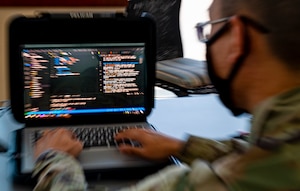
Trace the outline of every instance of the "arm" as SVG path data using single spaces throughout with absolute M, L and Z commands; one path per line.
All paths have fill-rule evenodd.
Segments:
M 185 144 L 183 148 L 177 157 L 182 161 L 188 164 L 191 164 L 195 159 L 199 159 L 211 162 L 229 153 L 233 150 L 233 145 L 231 141 L 231 140 L 218 141 L 194 136 L 190 136 Z
M 70 155 L 66 153 L 52 150 L 48 150 L 41 155 L 37 160 L 33 176 L 38 176 L 38 181 L 36 187 L 35 185 L 34 191 L 46 191 L 50 190 L 73 191 L 81 191 L 86 190 L 85 178 L 81 167 L 75 159 Z
M 175 156 L 179 154 L 180 150 L 184 147 L 184 141 L 179 140 L 162 134 L 158 132 L 153 130 L 137 129 L 129 129 L 119 133 L 115 136 L 116 141 L 120 143 L 118 147 L 120 151 L 125 154 L 134 155 L 140 156 L 140 157 L 152 160 L 163 160 L 167 159 L 171 155 Z M 127 144 L 122 144 L 122 140 L 130 139 L 138 142 L 142 147 L 133 147 Z
M 38 176 L 38 183 L 35 188 L 35 191 L 59 190 L 66 191 L 77 191 L 86 189 L 86 185 L 84 176 L 80 166 L 74 157 L 78 155 L 82 147 L 70 132 L 66 130 L 55 130 L 46 133 L 36 144 L 36 156 L 38 156 L 34 175 Z M 212 170 L 207 162 L 195 160 L 191 166 L 191 168 L 184 166 L 172 165 L 155 174 L 148 177 L 130 188 L 125 188 L 124 191 L 159 190 L 163 191 L 174 190 L 182 191 L 182 190 L 197 186 L 201 186 L 207 190 L 224 191 L 226 189 Z M 132 153 L 137 153 L 147 155 L 150 150 L 152 151 L 154 156 L 159 156 L 157 159 L 165 156 L 152 149 L 158 149 L 160 152 L 174 155 L 178 157 L 185 144 L 184 142 L 158 133 L 153 131 L 144 131 L 138 132 L 133 130 L 126 132 L 139 135 L 143 147 L 141 148 L 137 148 L 127 147 L 126 145 L 120 146 L 120 149 L 133 149 Z M 152 143 L 155 145 L 149 146 L 147 143 Z M 116 137 L 122 137 L 122 134 Z M 165 153 L 164 149 L 168 149 Z
M 212 161 L 226 154 L 232 150 L 232 146 L 231 141 L 225 141 L 221 142 L 203 138 L 192 136 L 189 137 L 187 141 L 184 141 L 167 136 L 153 130 L 135 129 L 130 129 L 125 131 L 118 134 L 115 138 L 118 142 L 122 141 L 124 139 L 131 139 L 136 141 L 140 143 L 142 147 L 133 147 L 130 145 L 123 144 L 119 145 L 119 149 L 122 153 L 133 155 L 137 155 L 141 157 L 153 160 L 161 160 L 166 159 L 170 156 L 174 156 L 185 162 L 189 164 L 195 159 L 200 159 L 208 161 Z
M 214 168 L 211 164 L 212 161 L 215 161 L 233 150 L 243 151 L 247 146 L 242 143 L 239 139 L 232 139 L 220 141 L 216 141 L 195 136 L 191 136 L 185 141 L 178 140 L 155 131 L 132 129 L 120 133 L 115 137 L 117 141 L 121 141 L 123 139 L 132 139 L 141 143 L 142 147 L 134 148 L 127 145 L 120 145 L 119 147 L 120 151 L 129 154 L 133 154 L 150 159 L 159 160 L 166 159 L 170 154 L 177 157 L 190 166 L 172 165 L 164 169 L 153 175 L 149 176 L 137 184 L 123 190 L 121 191 L 145 191 L 149 190 L 166 191 L 171 191 L 196 190 L 199 188 L 204 191 L 228 191 L 228 185 L 220 179 L 219 175 L 217 175 Z
M 134 185 L 128 188 L 121 189 L 121 191 L 149 191 L 153 190 L 158 191 L 181 191 L 190 190 L 213 191 L 228 191 L 227 186 L 219 178 L 211 167 L 207 162 L 199 160 L 195 160 L 190 167 L 179 165 L 173 165 L 169 166 L 154 174 L 147 177 L 141 181 Z
M 86 189 L 86 185 L 85 180 L 82 169 L 75 158 L 78 156 L 82 149 L 82 143 L 76 139 L 73 133 L 65 129 L 57 129 L 44 132 L 43 136 L 38 140 L 35 146 L 35 156 L 37 159 L 35 169 L 33 175 L 38 177 L 38 182 L 34 190 L 37 191 L 59 190 L 66 191 L 77 191 Z

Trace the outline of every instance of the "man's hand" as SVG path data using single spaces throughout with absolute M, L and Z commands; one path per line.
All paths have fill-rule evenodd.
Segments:
M 64 152 L 76 157 L 79 155 L 83 148 L 83 144 L 77 139 L 75 134 L 67 129 L 57 128 L 58 129 L 50 130 L 46 130 L 43 134 L 41 138 L 36 142 L 35 147 L 35 158 L 39 157 L 43 152 L 50 149 Z
M 119 147 L 120 152 L 131 155 L 136 155 L 147 159 L 154 160 L 163 160 L 167 159 L 170 155 L 177 156 L 181 150 L 184 144 L 184 142 L 180 140 L 173 138 L 167 136 L 159 133 L 153 130 L 137 129 L 129 129 L 124 131 L 117 134 L 115 138 L 117 142 L 122 142 L 122 140 L 130 139 L 139 143 L 142 147 L 134 147 L 130 145 L 124 144 L 120 144 Z

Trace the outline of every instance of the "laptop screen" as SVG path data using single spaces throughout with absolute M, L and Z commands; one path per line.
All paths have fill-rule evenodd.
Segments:
M 154 106 L 154 97 L 156 38 L 155 23 L 149 17 L 130 18 L 117 16 L 113 17 L 79 19 L 63 18 L 33 17 L 19 17 L 13 20 L 9 27 L 9 34 L 10 92 L 12 113 L 18 122 L 25 123 L 28 127 L 33 126 L 73 124 L 86 124 L 103 122 L 144 121 Z
M 145 55 L 145 43 L 104 43 L 102 44 L 39 44 L 23 45 L 21 53 L 22 53 L 24 77 L 24 115 L 25 119 L 69 118 L 73 116 L 85 115 L 118 114 L 130 114 L 143 115 L 146 107 L 144 94 L 146 62 Z

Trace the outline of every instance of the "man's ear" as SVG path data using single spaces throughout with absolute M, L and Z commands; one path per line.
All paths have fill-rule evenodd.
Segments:
M 234 16 L 230 19 L 229 23 L 230 22 L 229 36 L 230 40 L 228 41 L 229 45 L 229 49 L 227 53 L 227 58 L 230 63 L 236 63 L 237 61 L 244 52 L 246 40 L 245 26 L 242 20 L 238 16 Z

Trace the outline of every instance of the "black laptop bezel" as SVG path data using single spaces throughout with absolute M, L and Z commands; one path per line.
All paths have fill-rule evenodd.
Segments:
M 24 105 L 23 64 L 21 54 L 21 46 L 28 44 L 48 44 L 89 43 L 145 43 L 147 70 L 146 78 L 147 84 L 145 91 L 146 97 L 146 110 L 144 115 L 123 115 L 113 114 L 109 116 L 94 115 L 80 116 L 71 119 L 63 118 L 52 119 L 47 122 L 48 126 L 63 125 L 69 125 L 81 123 L 83 121 L 87 124 L 108 123 L 115 122 L 117 119 L 121 121 L 144 121 L 151 111 L 154 106 L 154 93 L 155 73 L 156 51 L 156 35 L 155 24 L 149 17 L 139 17 L 129 18 L 124 16 L 85 18 L 43 17 L 34 17 L 30 18 L 22 16 L 14 19 L 9 26 L 9 62 L 10 84 L 10 93 L 12 113 L 18 122 L 24 123 L 28 126 L 33 127 L 41 125 L 38 120 L 24 120 Z M 79 30 L 56 30 L 58 28 L 64 28 L 66 29 L 75 27 Z

